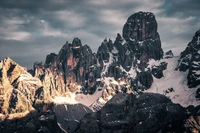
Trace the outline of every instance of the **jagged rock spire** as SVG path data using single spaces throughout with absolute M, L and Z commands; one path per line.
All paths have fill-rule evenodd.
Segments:
M 143 53 L 147 53 L 148 58 L 151 59 L 159 60 L 160 59 L 163 57 L 163 51 L 161 47 L 161 43 L 160 39 L 159 34 L 157 31 L 157 23 L 154 14 L 149 12 L 139 12 L 130 16 L 125 24 L 123 28 L 123 35 L 124 39 L 128 42 L 135 54 L 138 59 L 142 56 Z

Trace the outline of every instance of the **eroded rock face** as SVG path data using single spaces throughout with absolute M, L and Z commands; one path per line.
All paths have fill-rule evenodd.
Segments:
M 73 92 L 73 93 L 78 89 L 77 87 L 73 87 L 75 83 L 76 86 L 81 85 L 87 87 L 87 89 L 96 89 L 96 78 L 100 78 L 100 74 L 99 70 L 100 70 L 97 65 L 97 59 L 96 54 L 92 53 L 92 51 L 89 46 L 86 45 L 82 46 L 81 40 L 75 37 L 72 43 L 73 44 L 66 42 L 66 43 L 61 49 L 58 54 L 59 55 L 54 54 L 50 53 L 52 54 L 47 55 L 46 60 L 44 66 L 40 63 L 35 63 L 34 68 L 34 76 L 40 78 L 42 82 L 44 87 L 48 92 L 51 96 L 64 95 L 69 92 Z
M 125 94 L 119 93 L 112 98 L 101 110 L 95 113 L 87 114 L 81 121 L 80 127 L 77 131 L 77 133 L 87 132 L 88 133 L 100 133 L 117 132 L 121 133 L 128 132 L 133 132 L 137 133 L 150 132 L 154 133 L 157 132 L 181 132 L 184 130 L 183 126 L 184 120 L 186 117 L 184 108 L 177 104 L 173 104 L 168 98 L 162 95 L 158 94 L 145 93 L 138 96 L 131 94 Z
M 163 57 L 163 51 L 161 47 L 161 43 L 159 35 L 157 31 L 157 23 L 154 14 L 149 12 L 138 12 L 129 17 L 126 23 L 123 28 L 123 36 L 126 41 L 127 41 L 138 59 L 145 53 L 146 53 L 148 58 L 151 59 L 159 60 L 160 59 Z
M 41 81 L 37 78 L 32 77 L 25 69 L 13 61 L 9 58 L 6 58 L 0 62 L 0 105 L 1 103 L 0 109 L 0 113 L 4 116 L 8 115 L 10 117 L 21 117 L 17 115 L 14 114 L 21 113 L 22 113 L 22 117 L 24 112 L 26 115 L 26 113 L 34 110 L 35 109 L 31 106 L 35 100 L 44 100 L 39 94 L 37 98 L 35 98 L 35 92 L 42 86 Z
M 195 34 L 195 35 L 192 40 L 188 45 L 184 51 L 182 53 L 181 51 L 181 56 L 180 56 L 178 68 L 180 71 L 184 71 L 184 72 L 188 70 L 189 72 L 187 77 L 188 81 L 188 86 L 191 88 L 195 87 L 199 85 L 200 85 L 200 78 L 199 80 L 200 74 L 198 72 L 200 68 L 200 30 L 198 30 Z
M 114 44 L 116 48 L 116 50 L 118 54 L 117 57 L 118 55 L 118 62 L 125 70 L 129 71 L 132 65 L 135 65 L 136 62 L 135 57 L 133 51 L 130 46 L 120 34 L 117 34 L 117 36 Z
M 151 72 L 152 70 L 152 75 L 157 78 L 159 79 L 163 77 L 163 70 L 167 69 L 167 63 L 165 62 L 161 62 L 159 66 L 153 66 Z
M 153 82 L 153 78 L 151 72 L 149 71 L 145 71 L 147 72 L 141 72 L 137 74 L 137 77 L 136 77 L 138 81 L 142 84 L 142 86 L 146 87 L 142 89 L 143 91 L 149 88 L 151 87 L 149 86 L 151 86 Z
M 101 77 L 114 77 L 116 81 L 121 78 L 125 78 L 127 77 L 137 81 L 133 81 L 142 84 L 142 88 L 149 89 L 153 81 L 152 72 L 156 77 L 160 78 L 163 76 L 162 73 L 163 70 L 157 69 L 150 68 L 150 70 L 147 69 L 149 59 L 153 59 L 158 60 L 163 58 L 163 51 L 161 47 L 160 37 L 157 31 L 157 23 L 155 17 L 153 13 L 139 12 L 130 16 L 124 26 L 123 31 L 123 37 L 118 33 L 114 43 L 110 40 L 105 39 L 102 43 L 97 52 L 97 56 L 100 64 L 102 73 Z M 133 75 L 132 73 L 136 73 L 138 75 Z

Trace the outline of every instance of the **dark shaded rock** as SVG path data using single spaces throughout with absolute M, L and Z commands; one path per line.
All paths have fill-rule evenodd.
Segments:
M 169 93 L 174 92 L 174 89 L 173 88 L 169 88 L 164 91 L 164 95 L 168 94 Z
M 45 64 L 49 66 L 52 62 L 53 64 L 53 62 L 57 56 L 58 55 L 54 53 L 50 53 L 50 54 L 46 56 Z
M 20 133 L 56 133 L 62 133 L 62 132 L 57 125 L 55 114 L 52 111 L 48 110 L 45 112 L 40 113 L 36 112 L 31 112 L 25 116 L 21 118 L 9 119 L 5 119 L 5 120 L 0 122 L 0 132 L 3 133 L 15 133 L 13 132 Z
M 121 69 L 119 68 L 118 64 L 114 63 L 113 64 L 112 63 L 108 69 L 108 75 L 115 78 L 115 80 L 117 80 L 122 77 L 123 77 L 123 73 Z
M 200 116 L 191 116 L 187 119 L 186 120 L 184 125 L 186 129 L 186 132 L 191 133 L 199 133 L 200 131 Z
M 200 72 L 199 74 L 200 66 L 200 50 L 198 54 L 198 52 L 194 53 L 193 53 L 190 66 L 189 67 L 189 72 L 187 77 L 188 81 L 188 87 L 192 88 L 194 87 L 198 87 L 196 86 L 200 85 Z
M 161 43 L 159 35 L 157 31 L 157 23 L 154 14 L 149 12 L 139 12 L 130 16 L 127 21 L 123 28 L 123 36 L 130 46 L 138 59 L 145 53 L 147 54 L 149 60 L 150 59 L 160 60 L 163 56 L 163 51 L 161 47 Z
M 158 94 L 144 93 L 138 96 L 131 94 L 125 94 L 119 93 L 112 98 L 101 110 L 95 113 L 88 114 L 82 119 L 80 123 L 80 127 L 77 129 L 76 133 L 80 133 L 84 132 L 91 133 L 97 132 L 95 133 L 109 133 L 116 132 L 123 133 L 127 132 L 142 133 L 146 132 L 150 133 L 161 132 L 183 132 L 184 130 L 183 124 L 186 117 L 184 108 L 177 104 L 173 104 L 168 98 L 162 95 Z
M 123 68 L 127 71 L 129 71 L 135 58 L 134 59 L 134 54 L 130 46 L 120 34 L 117 34 L 117 36 L 114 44 L 116 48 L 116 52 L 118 55 L 117 54 L 118 58 L 118 64 L 122 65 Z
M 167 63 L 165 62 L 161 62 L 159 66 L 153 66 L 151 70 L 152 71 L 152 75 L 157 78 L 159 79 L 163 77 L 164 75 L 163 74 L 163 70 L 167 69 Z
M 159 79 L 163 77 L 163 70 L 159 67 L 154 66 L 152 69 L 152 75 L 157 78 Z
M 200 88 L 198 88 L 196 92 L 195 98 L 198 100 L 200 100 Z
M 189 70 L 188 77 L 187 75 L 188 83 L 188 87 L 192 88 L 197 86 L 200 85 L 200 78 L 199 80 L 200 74 L 199 75 L 198 71 L 200 68 L 200 36 L 200 30 L 198 30 L 195 34 L 192 40 L 188 45 L 184 51 L 182 52 L 181 53 L 178 66 L 176 67 L 181 71 L 185 71 Z
M 184 72 L 188 70 L 189 69 L 189 65 L 191 64 L 189 64 L 192 57 L 190 56 L 192 55 L 187 55 L 186 57 L 182 58 L 179 64 L 179 70 Z
M 192 105 L 188 106 L 186 109 L 186 113 L 189 115 L 195 115 L 197 112 L 196 108 Z
M 153 82 L 153 78 L 151 72 L 149 71 L 146 71 L 138 73 L 136 78 L 141 84 L 141 85 L 145 87 L 145 89 L 146 89 L 150 88 Z
M 164 56 L 164 58 L 168 59 L 169 58 L 173 58 L 174 56 L 173 52 L 171 51 L 173 50 L 170 50 L 166 52 Z
M 78 125 L 80 120 L 88 113 L 89 113 L 93 112 L 87 107 L 81 104 L 77 104 L 71 105 L 64 104 L 62 105 L 55 105 L 54 110 L 57 118 L 57 122 L 59 126 L 60 126 L 62 130 L 68 133 L 74 133 L 74 132 Z
M 100 46 L 99 47 L 97 53 L 97 57 L 101 67 L 101 71 L 103 69 L 104 63 L 110 62 L 109 61 L 111 57 L 112 59 L 111 54 L 111 50 L 113 49 L 114 45 L 110 39 L 109 40 L 105 39 L 104 40 Z

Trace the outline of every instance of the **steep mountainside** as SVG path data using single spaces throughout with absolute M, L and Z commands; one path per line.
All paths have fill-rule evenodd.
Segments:
M 153 59 L 158 60 L 162 58 L 163 56 L 163 51 L 161 47 L 161 43 L 160 39 L 159 34 L 157 31 L 157 23 L 154 14 L 149 12 L 139 12 L 130 16 L 127 21 L 123 28 L 123 36 L 126 41 L 127 41 L 134 53 L 137 58 L 140 59 L 143 55 L 147 56 L 148 59 Z
M 178 103 L 184 106 L 193 105 L 198 105 L 199 103 L 198 99 L 199 95 L 198 87 L 198 62 L 198 42 L 199 30 L 195 35 L 195 36 L 184 52 L 182 52 L 180 57 L 174 57 L 172 51 L 168 51 L 164 55 L 161 45 L 159 34 L 157 31 L 157 23 L 154 14 L 146 12 L 139 12 L 130 16 L 124 26 L 123 31 L 123 35 L 117 34 L 116 40 L 114 42 L 109 39 L 104 39 L 101 45 L 100 45 L 96 54 L 92 52 L 89 46 L 85 45 L 83 46 L 80 39 L 76 38 L 70 43 L 67 42 L 61 49 L 58 54 L 50 53 L 47 57 L 44 65 L 40 63 L 35 63 L 34 68 L 33 75 L 41 80 L 44 86 L 49 92 L 51 96 L 67 96 L 74 97 L 76 92 L 76 100 L 90 107 L 94 110 L 98 110 L 110 99 L 118 92 L 130 93 L 131 92 L 138 93 L 145 90 L 151 92 L 163 94 L 171 98 L 173 102 Z M 179 82 L 174 82 L 176 78 Z M 193 90 L 188 89 L 193 87 Z M 181 71 L 174 71 L 178 69 Z M 189 66 L 183 66 L 187 64 Z
M 200 66 L 200 30 L 198 30 L 195 34 L 192 40 L 188 45 L 185 50 L 181 53 L 179 62 L 178 67 L 179 70 L 184 72 L 187 71 L 188 71 L 188 75 L 187 77 L 188 81 L 187 83 L 190 88 L 197 87 L 199 84 L 200 86 L 200 72 L 199 74 Z
M 77 132 L 128 132 L 132 131 L 137 132 L 163 132 L 167 131 L 171 132 L 196 131 L 200 131 L 199 115 L 200 95 L 200 30 L 198 30 L 190 43 L 180 56 L 174 56 L 171 50 L 163 54 L 160 37 L 157 31 L 158 27 L 154 14 L 147 12 L 138 12 L 129 17 L 123 28 L 122 35 L 118 33 L 115 41 L 105 38 L 98 48 L 97 53 L 93 53 L 91 49 L 88 45 L 83 45 L 80 39 L 75 37 L 71 44 L 66 42 L 57 54 L 51 53 L 46 56 L 45 63 L 35 62 L 32 70 L 27 71 L 8 57 L 0 62 L 0 132 L 40 132 L 74 132 L 77 128 Z M 23 129 L 27 126 L 27 130 Z
M 1 117 L 5 118 L 6 116 L 11 117 L 15 117 L 15 114 L 20 113 L 21 113 L 22 116 L 29 112 L 34 110 L 33 106 L 32 108 L 32 103 L 38 100 L 44 100 L 41 96 L 36 94 L 36 91 L 42 86 L 41 81 L 37 78 L 32 77 L 27 71 L 9 58 L 5 58 L 4 60 L 0 61 L 0 99 L 0 109 Z M 13 114 L 13 115 L 9 115 L 7 114 Z M 38 95 L 37 96 L 37 97 L 34 96 Z

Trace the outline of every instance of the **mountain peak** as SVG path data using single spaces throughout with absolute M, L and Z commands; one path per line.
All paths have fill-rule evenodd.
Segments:
M 143 53 L 147 53 L 148 58 L 151 59 L 159 60 L 160 59 L 163 57 L 163 51 L 161 47 L 161 43 L 159 35 L 157 31 L 157 22 L 153 13 L 149 12 L 137 12 L 129 17 L 123 28 L 123 36 L 126 41 L 126 43 L 127 41 L 137 57 L 139 60 Z
M 72 46 L 73 48 L 77 48 L 82 46 L 81 40 L 77 37 L 75 38 L 74 38 L 72 42 Z
M 194 36 L 191 42 L 189 42 L 188 46 L 186 48 L 182 53 L 181 51 L 180 61 L 179 59 L 178 69 L 181 71 L 185 71 L 189 70 L 188 77 L 187 75 L 188 82 L 188 86 L 191 88 L 195 87 L 199 85 L 200 85 L 200 81 L 199 77 L 200 75 L 198 71 L 200 68 L 200 30 L 199 30 L 197 31 L 196 31 Z

